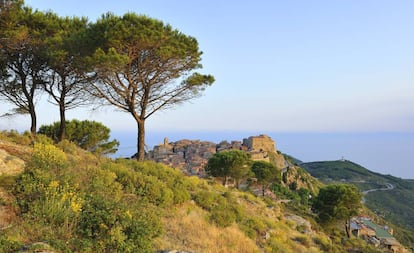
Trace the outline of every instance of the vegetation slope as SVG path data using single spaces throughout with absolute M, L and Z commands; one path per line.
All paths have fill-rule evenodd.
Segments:
M 134 160 L 113 160 L 87 152 L 66 141 L 53 145 L 51 140 L 40 135 L 33 142 L 29 135 L 20 135 L 13 132 L 1 132 L 0 137 L 0 150 L 4 151 L 3 161 L 17 166 L 11 174 L 5 169 L 0 176 L 0 213 L 7 209 L 8 217 L 0 216 L 0 252 L 14 252 L 25 249 L 21 252 L 38 252 L 42 249 L 47 249 L 52 252 L 153 252 L 169 249 L 187 250 L 193 252 L 352 252 L 356 250 L 367 252 L 378 252 L 363 241 L 356 238 L 344 239 L 344 234 L 338 231 L 327 233 L 316 223 L 308 205 L 299 198 L 292 198 L 286 205 L 274 198 L 259 198 L 249 192 L 224 187 L 214 181 L 184 176 L 180 171 L 152 162 L 138 162 Z M 277 186 L 275 191 L 286 196 L 300 196 L 284 186 Z
M 367 191 L 373 189 L 381 189 L 383 190 L 371 191 L 364 196 L 365 200 L 365 205 L 378 215 L 388 221 L 389 221 L 401 228 L 396 229 L 396 236 L 399 240 L 414 249 L 414 181 L 399 178 L 389 175 L 384 175 L 373 172 L 355 163 L 345 160 L 341 161 L 328 161 L 305 163 L 300 165 L 307 170 L 310 174 L 326 183 L 333 182 L 346 182 L 354 184 L 362 191 Z M 393 189 L 384 190 L 391 186 Z

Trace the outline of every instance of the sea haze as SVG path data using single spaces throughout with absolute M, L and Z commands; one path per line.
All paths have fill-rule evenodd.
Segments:
M 229 141 L 236 140 L 242 141 L 243 139 L 253 135 L 266 134 L 275 140 L 277 149 L 282 152 L 290 155 L 304 162 L 321 161 L 345 159 L 355 162 L 372 171 L 384 174 L 388 174 L 407 179 L 414 179 L 414 173 L 412 157 L 414 150 L 414 133 L 283 133 L 237 132 L 233 131 L 211 132 L 155 132 L 147 131 L 146 136 L 146 141 L 147 149 L 152 149 L 154 145 L 161 144 L 166 136 L 170 142 L 186 139 L 219 142 L 223 140 Z M 136 132 L 118 132 L 116 131 L 112 133 L 112 138 L 116 138 L 121 144 L 119 150 L 113 157 L 129 157 L 136 152 Z

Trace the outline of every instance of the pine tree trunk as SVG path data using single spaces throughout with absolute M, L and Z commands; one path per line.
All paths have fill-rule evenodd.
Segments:
M 60 137 L 59 135 L 60 141 L 63 141 L 66 137 L 66 126 L 65 111 L 65 107 L 63 103 L 61 103 L 59 104 L 60 116 Z
M 136 159 L 139 161 L 144 161 L 145 159 L 145 121 L 142 120 L 142 121 L 138 123 L 138 128 L 137 147 L 137 154 Z
M 349 224 L 348 219 L 345 223 L 345 227 L 346 233 L 348 238 L 350 238 Z
M 34 104 L 30 101 L 29 102 L 29 110 L 31 118 L 31 124 L 30 131 L 33 137 L 36 135 L 37 121 L 36 115 L 35 108 Z

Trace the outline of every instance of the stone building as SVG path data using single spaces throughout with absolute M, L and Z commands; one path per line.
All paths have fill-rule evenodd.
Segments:
M 251 136 L 248 138 L 243 140 L 243 146 L 247 147 L 248 152 L 249 151 L 259 151 L 272 152 L 276 152 L 276 148 L 275 143 L 269 136 L 265 135 L 261 135 L 257 136 Z
M 270 137 L 266 135 L 261 135 L 257 136 L 251 136 L 243 140 L 242 146 L 245 150 L 251 154 L 251 159 L 255 161 L 265 161 L 274 163 L 278 168 L 283 169 L 287 166 L 286 159 L 285 161 L 284 156 L 277 151 L 275 141 Z
M 154 161 L 163 163 L 169 166 L 180 169 L 185 173 L 192 175 L 205 176 L 204 168 L 210 158 L 217 152 L 234 149 L 239 150 L 243 150 L 250 153 L 252 160 L 262 160 L 275 163 L 277 167 L 281 169 L 285 167 L 286 165 L 283 155 L 277 153 L 274 141 L 267 135 L 261 135 L 257 136 L 252 136 L 242 141 L 223 141 L 218 144 L 212 142 L 196 140 L 182 140 L 175 142 L 169 142 L 167 137 L 165 138 L 163 143 L 154 147 L 154 149 L 147 154 L 147 158 Z
M 383 252 L 404 253 L 409 252 L 393 237 L 392 233 L 392 229 L 387 226 L 381 226 L 375 223 L 368 217 L 355 217 L 350 220 L 350 229 L 353 235 L 361 238 L 374 245 L 375 247 L 380 248 L 386 250 Z
M 169 166 L 180 169 L 187 174 L 195 175 L 204 176 L 204 168 L 208 160 L 216 151 L 216 144 L 211 142 L 202 141 L 196 140 L 182 140 L 175 142 L 169 143 L 166 137 L 163 144 L 158 145 L 154 147 L 154 149 L 147 154 L 147 158 L 154 161 L 163 163 Z

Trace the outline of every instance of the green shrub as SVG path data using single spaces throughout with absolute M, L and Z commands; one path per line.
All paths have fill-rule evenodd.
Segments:
M 144 175 L 140 175 L 135 178 L 135 193 L 142 198 L 155 205 L 164 207 L 169 206 L 173 203 L 174 194 L 167 185 L 163 182 L 159 181 L 156 177 Z
M 246 235 L 253 239 L 254 239 L 259 235 L 266 233 L 267 228 L 266 224 L 262 221 L 255 217 L 250 217 L 243 220 L 240 225 L 241 229 L 246 233 Z
M 325 252 L 329 252 L 331 249 L 331 244 L 329 240 L 326 238 L 318 235 L 313 238 L 313 242 L 323 251 Z
M 35 142 L 37 143 L 44 144 L 53 144 L 53 140 L 47 136 L 42 134 L 37 134 L 35 138 Z
M 35 226 L 40 224 L 46 228 L 43 230 L 47 232 L 47 228 L 53 232 L 48 232 L 49 235 L 53 235 L 55 239 L 73 237 L 82 207 L 84 202 L 82 193 L 67 181 L 59 181 L 51 174 L 44 170 L 35 169 L 28 170 L 17 179 L 13 192 L 17 199 L 17 203 L 21 211 L 26 222 Z M 45 235 L 39 230 L 37 233 L 40 238 Z
M 64 141 L 59 142 L 56 146 L 60 148 L 60 149 L 66 153 L 71 154 L 76 154 L 78 148 L 76 144 L 71 142 L 67 140 L 62 140 Z
M 230 225 L 237 221 L 241 221 L 244 217 L 244 210 L 237 203 L 234 197 L 230 192 L 226 192 L 222 195 L 213 192 L 207 191 L 200 191 L 194 195 L 193 199 L 199 206 L 210 212 L 210 221 L 221 227 L 225 227 Z
M 190 200 L 191 196 L 188 190 L 187 191 L 186 182 L 182 179 L 176 179 L 175 183 L 174 181 L 174 186 L 171 188 L 173 193 L 173 203 L 176 204 L 181 204 L 189 200 Z
M 13 193 L 16 197 L 18 205 L 22 213 L 26 213 L 30 211 L 31 204 L 35 201 L 39 199 L 39 197 L 43 196 L 45 191 L 46 186 L 53 180 L 53 177 L 48 171 L 36 169 L 27 170 L 16 179 L 16 183 L 13 188 Z
M 210 219 L 213 223 L 220 227 L 226 227 L 231 225 L 235 222 L 236 218 L 236 215 L 233 209 L 225 205 L 218 205 L 211 209 Z
M 268 252 L 281 253 L 293 253 L 293 252 L 287 244 L 286 242 L 281 240 L 281 238 L 271 237 L 267 242 L 268 248 L 267 246 Z
M 180 204 L 190 200 L 191 195 L 187 189 L 195 186 L 181 174 L 182 173 L 166 166 L 152 162 L 139 162 L 132 160 L 119 159 L 115 164 L 111 163 L 106 163 L 105 168 L 110 170 L 116 173 L 118 177 L 118 181 L 123 185 L 125 190 L 129 192 L 133 191 L 138 194 L 149 199 L 154 204 L 165 206 L 173 204 Z
M 4 234 L 0 234 L 0 252 L 7 253 L 12 253 L 17 252 L 22 248 L 23 244 L 23 243 L 10 238 L 6 235 Z
M 210 211 L 216 205 L 217 205 L 220 200 L 221 196 L 215 193 L 207 191 L 200 191 L 193 197 L 194 201 L 201 207 L 205 209 Z M 221 201 L 222 203 L 223 201 L 223 200 Z
M 306 236 L 297 236 L 293 239 L 298 242 L 304 246 L 308 248 L 310 245 L 310 239 Z
M 116 140 L 109 141 L 110 135 L 110 129 L 98 122 L 85 120 L 83 121 L 76 120 L 66 121 L 66 132 L 65 138 L 70 141 L 76 144 L 80 147 L 86 150 L 93 152 L 97 154 L 106 154 L 115 153 L 120 143 Z M 43 134 L 51 138 L 56 143 L 60 141 L 60 135 L 61 137 L 60 128 L 60 122 L 56 122 L 51 125 L 42 125 L 39 129 L 38 133 Z
M 4 139 L 13 142 L 17 144 L 24 145 L 28 145 L 32 143 L 32 136 L 30 132 L 27 132 L 27 131 L 22 134 L 15 130 L 12 130 L 8 131 L 1 131 L 0 133 L 0 137 L 1 135 L 3 140 Z
M 27 165 L 31 168 L 47 170 L 56 169 L 61 169 L 65 167 L 67 160 L 66 154 L 61 150 L 53 145 L 49 144 L 35 143 L 31 159 Z
M 142 171 L 135 171 L 127 167 L 127 166 L 135 163 L 130 164 L 125 162 L 117 163 L 108 162 L 103 165 L 103 168 L 113 172 L 115 176 L 115 180 L 120 183 L 125 191 L 129 193 L 138 195 L 142 200 L 146 201 L 155 205 L 165 207 L 174 204 L 174 192 L 172 191 L 173 187 L 169 187 L 166 183 L 160 180 L 156 177 L 151 175 L 146 174 Z
M 92 179 L 91 184 L 85 199 L 85 203 L 79 225 L 80 235 L 88 240 L 82 242 L 85 251 L 96 252 L 151 252 L 151 245 L 152 239 L 161 233 L 161 227 L 157 212 L 150 205 L 146 205 L 138 196 L 131 196 L 128 200 L 122 193 L 121 187 L 119 183 L 115 181 L 116 176 L 107 171 L 96 171 Z

